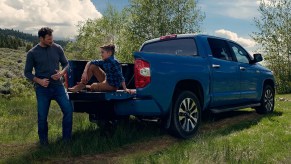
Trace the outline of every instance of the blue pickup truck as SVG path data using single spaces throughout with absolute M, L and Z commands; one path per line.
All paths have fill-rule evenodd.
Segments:
M 164 122 L 164 126 L 172 132 L 175 136 L 183 138 L 189 138 L 195 134 L 201 122 L 201 112 L 208 110 L 217 113 L 244 108 L 254 108 L 258 113 L 263 114 L 269 113 L 274 110 L 275 96 L 275 83 L 272 71 L 257 63 L 263 60 L 261 54 L 255 54 L 251 57 L 245 49 L 235 42 L 227 39 L 206 35 L 183 34 L 181 35 L 169 35 L 147 41 L 142 45 L 140 51 L 134 53 L 134 64 L 125 63 L 121 64 L 126 83 L 128 88 L 136 90 L 136 94 L 131 95 L 120 90 L 116 92 L 90 92 L 82 91 L 78 93 L 68 93 L 75 112 L 87 112 L 91 121 L 124 117 L 131 115 L 141 118 L 146 118 L 159 119 Z M 79 81 L 84 67 L 87 61 L 73 61 L 69 61 L 70 68 L 67 74 L 67 87 L 73 86 Z

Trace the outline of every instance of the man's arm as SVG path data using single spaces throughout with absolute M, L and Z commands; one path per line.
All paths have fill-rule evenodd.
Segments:
M 61 64 L 62 68 L 62 70 L 61 71 L 57 70 L 56 69 L 56 74 L 52 75 L 51 78 L 55 80 L 59 80 L 61 77 L 65 75 L 68 68 L 69 67 L 68 62 L 68 61 L 61 46 L 58 46 L 60 58 L 60 60 L 59 60 Z
M 26 58 L 26 62 L 24 72 L 25 77 L 28 79 L 32 81 L 35 81 L 33 80 L 35 76 L 36 75 L 32 74 L 33 66 L 34 66 L 32 53 L 30 52 L 28 52 Z
M 32 53 L 30 52 L 29 51 L 26 58 L 26 62 L 24 72 L 25 77 L 32 81 L 37 83 L 44 87 L 47 87 L 49 83 L 49 80 L 47 79 L 41 79 L 34 76 L 36 75 L 32 74 L 32 70 L 34 66 Z

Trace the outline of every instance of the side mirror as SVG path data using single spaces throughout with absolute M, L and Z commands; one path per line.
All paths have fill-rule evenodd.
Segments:
M 263 58 L 261 54 L 254 54 L 253 56 L 254 58 L 253 63 L 257 63 L 258 62 L 263 61 Z

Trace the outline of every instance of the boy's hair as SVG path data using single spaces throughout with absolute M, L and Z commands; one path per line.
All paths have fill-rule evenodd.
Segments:
M 113 56 L 115 52 L 115 45 L 111 44 L 107 44 L 109 45 L 104 45 L 99 48 L 101 48 L 107 51 L 111 51 Z
M 50 35 L 51 37 L 53 30 L 51 28 L 47 27 L 42 27 L 38 32 L 38 37 L 46 38 L 45 37 L 46 35 Z

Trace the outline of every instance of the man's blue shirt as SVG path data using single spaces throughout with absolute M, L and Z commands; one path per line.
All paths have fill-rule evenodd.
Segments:
M 122 74 L 122 70 L 120 65 L 118 61 L 113 58 L 115 57 L 111 56 L 108 59 L 104 60 L 94 60 L 90 63 L 100 67 L 106 74 L 106 81 L 107 81 L 109 85 L 119 88 L 122 82 L 126 81 L 125 80 Z

